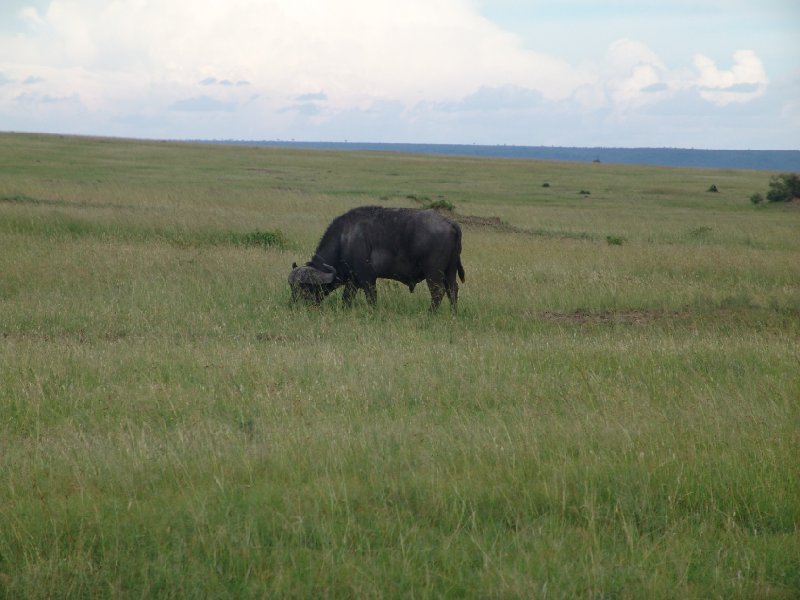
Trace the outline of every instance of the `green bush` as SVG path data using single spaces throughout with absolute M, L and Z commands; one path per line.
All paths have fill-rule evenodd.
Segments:
M 265 230 L 256 230 L 248 232 L 226 231 L 190 232 L 185 239 L 177 237 L 178 245 L 194 246 L 199 245 L 228 245 L 244 247 L 279 248 L 286 248 L 286 238 L 280 230 L 271 231 Z
M 440 211 L 453 212 L 455 209 L 455 205 L 451 202 L 441 197 L 435 200 L 431 200 L 429 196 L 418 196 L 414 194 L 408 194 L 406 198 L 420 204 L 423 209 L 432 209 Z
M 800 198 L 800 176 L 794 172 L 790 174 L 782 174 L 774 177 L 770 180 L 769 187 L 767 194 L 767 200 L 770 202 L 788 202 L 796 198 Z
M 700 226 L 702 227 L 695 228 L 690 231 L 690 236 L 694 238 L 704 238 L 713 231 L 713 228 L 706 226 Z
M 750 196 L 750 202 L 756 205 L 763 203 L 764 199 L 764 198 L 761 194 L 757 193 L 754 194 Z
M 241 234 L 234 234 L 232 241 L 234 244 L 246 246 L 258 246 L 266 248 L 271 247 L 285 247 L 285 238 L 280 230 L 273 231 L 258 230 Z
M 436 199 L 438 200 L 428 201 L 423 204 L 423 207 L 427 209 L 432 209 L 440 211 L 453 212 L 455 209 L 455 205 L 449 201 L 444 199 Z

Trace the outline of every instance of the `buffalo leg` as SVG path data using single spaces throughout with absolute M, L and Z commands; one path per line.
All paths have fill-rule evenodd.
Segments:
M 352 282 L 348 281 L 345 286 L 342 299 L 345 306 L 350 307 L 352 303 L 354 297 L 357 292 L 357 288 Z
M 445 281 L 446 292 L 451 306 L 451 311 L 456 314 L 457 311 L 458 287 L 458 283 L 456 282 L 455 277 L 448 277 Z
M 438 309 L 445 292 L 442 282 L 428 278 L 426 280 L 431 296 L 431 302 L 430 311 L 435 313 Z
M 368 304 L 374 307 L 377 303 L 377 288 L 375 280 L 370 282 L 366 282 L 363 286 L 364 291 Z

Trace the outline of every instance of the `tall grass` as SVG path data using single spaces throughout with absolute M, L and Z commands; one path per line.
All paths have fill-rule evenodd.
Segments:
M 800 476 L 798 469 L 800 322 L 800 213 L 791 207 L 753 207 L 747 198 L 770 174 L 370 154 L 345 154 L 31 136 L 3 135 L 0 149 L 0 435 L 0 597 L 602 597 L 795 597 L 800 591 Z M 374 311 L 360 298 L 349 311 L 333 296 L 318 309 L 290 306 L 286 278 L 292 260 L 307 260 L 330 218 L 364 202 L 411 206 L 409 195 L 447 198 L 459 216 L 497 217 L 510 228 L 465 223 L 463 261 L 467 273 L 458 316 L 427 314 L 428 293 L 381 281 Z M 623 245 L 608 245 L 608 234 L 625 237 Z M 705 193 L 712 181 L 721 193 Z

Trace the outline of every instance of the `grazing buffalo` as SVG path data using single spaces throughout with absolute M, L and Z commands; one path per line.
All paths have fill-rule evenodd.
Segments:
M 343 301 L 348 306 L 359 289 L 363 290 L 369 303 L 374 306 L 377 300 L 376 283 L 377 278 L 392 279 L 406 284 L 412 293 L 416 284 L 425 279 L 431 294 L 431 312 L 436 311 L 445 293 L 449 298 L 452 311 L 456 311 L 458 291 L 456 272 L 464 282 L 464 270 L 460 260 L 462 232 L 458 225 L 433 210 L 424 210 L 368 206 L 353 209 L 334 219 L 325 232 L 311 260 L 303 266 L 292 265 L 292 270 L 288 278 L 294 300 L 303 299 L 319 304 L 329 293 L 344 285 Z

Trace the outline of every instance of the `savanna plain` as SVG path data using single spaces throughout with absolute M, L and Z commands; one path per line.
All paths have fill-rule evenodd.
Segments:
M 766 191 L 772 173 L 283 149 L 30 135 L 0 134 L 0 598 L 391 598 L 798 598 L 800 582 L 800 208 L 790 203 L 752 205 L 750 194 Z M 428 314 L 429 292 L 381 281 L 375 310 L 360 296 L 349 310 L 335 293 L 318 308 L 291 305 L 287 279 L 291 263 L 307 261 L 332 217 L 364 204 L 414 207 L 434 203 L 455 208 L 450 217 L 462 222 L 465 278 L 457 313 Z

